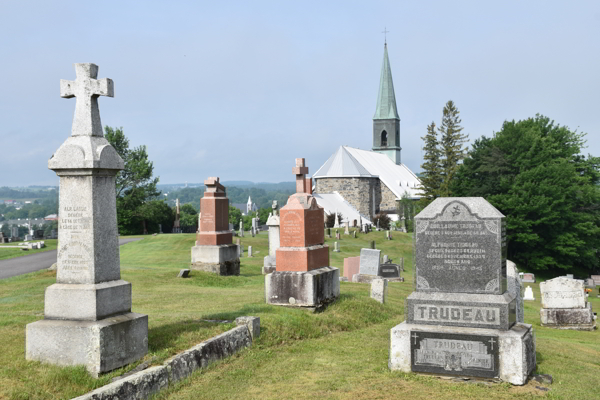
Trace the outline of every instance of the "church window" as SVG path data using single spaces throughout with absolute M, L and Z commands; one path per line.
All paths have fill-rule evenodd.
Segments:
M 387 132 L 384 130 L 381 134 L 381 146 L 383 147 L 387 147 L 388 137 Z

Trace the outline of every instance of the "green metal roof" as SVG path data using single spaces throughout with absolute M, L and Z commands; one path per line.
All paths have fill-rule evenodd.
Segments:
M 379 92 L 377 100 L 377 107 L 373 119 L 400 119 L 397 111 L 395 95 L 393 84 L 391 69 L 388 56 L 387 47 L 387 43 L 384 46 L 384 57 L 381 72 Z

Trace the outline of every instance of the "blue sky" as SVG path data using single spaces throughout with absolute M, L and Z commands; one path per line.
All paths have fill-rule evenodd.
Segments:
M 102 125 L 122 126 L 132 145 L 146 145 L 161 183 L 202 182 L 207 176 L 219 176 L 222 180 L 291 181 L 295 157 L 305 157 L 313 174 L 341 144 L 370 150 L 384 39 L 382 32 L 385 27 L 401 125 L 402 161 L 416 172 L 420 170 L 422 138 L 430 121 L 439 122 L 444 104 L 451 98 L 460 110 L 465 131 L 472 139 L 498 131 L 505 120 L 524 119 L 541 112 L 562 125 L 588 133 L 586 154 L 600 155 L 600 2 L 516 1 L 424 1 L 420 2 L 382 1 L 238 1 L 161 1 L 0 1 L 0 186 L 55 185 L 59 179 L 47 167 L 47 160 L 69 135 L 76 100 L 59 98 L 59 79 L 75 79 L 74 62 L 92 62 L 99 65 L 99 77 L 114 79 L 115 98 L 99 98 Z

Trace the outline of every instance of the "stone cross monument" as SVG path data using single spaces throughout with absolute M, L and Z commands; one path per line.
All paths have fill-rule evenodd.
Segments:
M 174 223 L 173 228 L 173 233 L 181 233 L 180 222 L 180 205 L 178 197 L 176 200 L 176 214 Z
M 267 303 L 277 305 L 314 308 L 319 308 L 330 302 L 334 301 L 339 295 L 339 269 L 329 266 L 329 251 L 328 246 L 324 244 L 324 232 L 323 228 L 324 212 L 310 192 L 310 180 L 304 177 L 308 172 L 304 158 L 296 159 L 296 167 L 292 169 L 296 177 L 296 187 L 297 193 L 290 196 L 286 205 L 280 210 L 280 246 L 276 251 L 276 271 L 265 276 L 265 287 Z
M 262 272 L 264 275 L 274 272 L 276 269 L 276 252 L 280 245 L 280 221 L 278 209 L 278 204 L 275 199 L 272 204 L 272 212 L 267 221 L 268 231 L 268 238 L 269 254 L 264 257 L 264 262 Z
M 59 203 L 59 225 L 61 234 L 57 257 L 57 283 L 45 289 L 45 319 L 26 325 L 26 358 L 65 366 L 82 365 L 94 376 L 123 366 L 142 358 L 148 350 L 148 316 L 131 312 L 132 296 L 131 284 L 121 279 L 117 231 L 115 177 L 124 166 L 123 160 L 103 136 L 97 99 L 100 95 L 113 97 L 113 82 L 109 79 L 97 80 L 98 67 L 93 64 L 75 64 L 76 81 L 60 80 L 61 96 L 67 98 L 76 97 L 76 106 L 71 135 L 48 161 L 49 169 L 56 171 L 60 180 Z
M 392 328 L 389 361 L 389 369 L 450 376 L 498 379 L 517 385 L 524 385 L 536 365 L 535 339 L 531 325 L 518 322 L 516 316 L 516 294 L 507 286 L 507 252 L 505 216 L 481 197 L 467 198 L 437 198 L 414 218 L 415 290 L 407 297 L 405 308 L 406 321 Z

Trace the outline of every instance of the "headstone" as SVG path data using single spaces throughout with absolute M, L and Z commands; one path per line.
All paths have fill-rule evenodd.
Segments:
M 248 246 L 248 257 L 253 257 L 252 248 L 252 246 Z
M 592 309 L 591 303 L 587 302 L 587 298 L 583 281 L 564 277 L 559 277 L 540 283 L 541 300 L 542 306 L 540 313 L 542 326 L 550 327 L 560 329 L 587 330 L 592 330 L 596 328 L 596 319 Z
M 370 241 L 370 247 L 371 249 L 375 249 L 376 247 L 375 241 L 373 240 L 374 241 Z
M 273 211 L 272 215 L 268 218 L 267 222 L 268 230 L 268 236 L 269 254 L 264 257 L 264 263 L 262 271 L 264 275 L 276 271 L 276 252 L 280 245 L 280 219 L 277 207 L 277 201 L 273 201 L 272 209 Z
M 26 241 L 30 241 L 33 240 L 33 236 L 29 234 L 25 234 L 27 235 L 24 235 L 24 239 L 22 240 Z
M 523 273 L 522 282 L 527 283 L 536 283 L 535 276 L 533 273 Z
M 276 271 L 265 276 L 265 290 L 267 303 L 275 305 L 315 308 L 320 308 L 339 297 L 339 270 L 329 266 L 329 248 L 324 242 L 324 231 L 323 227 L 324 211 L 317 203 L 316 199 L 312 196 L 310 186 L 312 182 L 304 177 L 308 172 L 304 159 L 296 159 L 296 167 L 292 169 L 296 177 L 296 193 L 290 196 L 286 205 L 280 211 L 280 246 L 276 251 Z
M 255 237 L 255 228 L 256 227 L 252 226 L 251 231 L 251 236 L 254 237 Z
M 63 366 L 83 365 L 92 376 L 122 367 L 145 356 L 148 349 L 148 316 L 131 312 L 131 283 L 121 280 L 116 208 L 115 176 L 124 166 L 123 160 L 103 136 L 98 106 L 98 96 L 113 96 L 113 82 L 108 79 L 96 80 L 98 68 L 95 64 L 75 64 L 77 79 L 73 81 L 60 80 L 61 97 L 77 97 L 71 135 L 49 159 L 48 166 L 59 175 L 59 223 L 61 234 L 57 255 L 57 283 L 46 288 L 44 320 L 26 325 L 26 358 Z
M 385 301 L 387 294 L 388 280 L 384 278 L 382 279 L 376 279 L 372 280 L 371 284 L 371 288 L 370 297 L 383 304 Z
M 349 227 L 349 223 L 347 220 L 345 223 L 345 228 L 344 233 L 345 235 L 349 235 L 350 234 Z
M 244 236 L 244 230 L 243 219 L 240 219 L 240 225 L 239 232 L 239 236 L 242 237 Z
M 334 228 L 338 228 L 340 227 L 339 218 L 337 211 L 336 211 L 334 219 Z M 337 231 L 336 232 L 337 234 Z
M 388 255 L 383 255 L 383 263 L 387 263 L 389 259 Z
M 379 271 L 381 251 L 380 250 L 366 249 L 362 248 L 360 254 L 360 264 L 359 273 L 365 275 L 373 275 L 377 276 Z
M 527 286 L 525 290 L 524 296 L 523 299 L 525 301 L 535 301 L 535 299 L 533 291 L 531 287 L 529 286 Z
M 386 238 L 387 240 L 391 240 L 392 238 L 391 233 L 388 229 L 388 231 L 386 231 Z
M 596 285 L 599 286 L 600 286 L 600 275 L 590 275 L 591 279 L 593 279 Z
M 377 222 L 377 231 L 381 230 L 380 229 L 380 220 L 378 217 Z
M 189 276 L 190 270 L 191 269 L 181 269 L 178 275 L 178 278 L 187 278 Z
M 174 223 L 173 228 L 173 233 L 182 233 L 182 231 L 180 225 L 180 205 L 178 197 L 176 200 L 176 214 Z
M 327 234 L 327 237 L 330 238 L 331 238 L 331 228 L 327 228 L 326 230 Z
M 233 234 L 229 229 L 229 201 L 226 195 L 226 189 L 220 182 L 219 177 L 210 177 L 203 182 L 206 188 L 204 196 L 201 200 L 201 223 L 196 235 L 197 245 L 191 248 L 191 269 L 214 273 L 221 275 L 240 275 L 240 264 L 237 245 L 232 243 Z
M 356 230 L 354 230 L 353 233 L 353 238 L 357 238 Z
M 357 257 L 352 257 L 344 258 L 344 267 L 343 276 L 347 278 L 348 281 L 352 281 L 354 275 L 359 273 L 360 263 L 360 258 L 359 256 Z
M 336 238 L 337 240 L 341 240 L 341 237 L 339 232 L 336 232 Z
M 13 238 L 17 238 L 21 237 L 19 235 L 19 231 L 18 227 L 14 226 L 12 228 L 12 236 Z
M 516 300 L 516 321 L 523 323 L 524 321 L 524 302 L 522 296 L 522 282 L 520 278 L 520 274 L 516 266 L 516 264 L 509 260 L 507 260 L 507 290 L 510 294 L 514 296 Z
M 516 322 L 516 295 L 507 290 L 505 217 L 483 198 L 437 198 L 414 218 L 415 291 L 407 297 L 405 307 L 406 321 L 392 328 L 389 365 L 390 369 L 459 377 L 492 378 L 518 385 L 524 385 L 536 366 L 535 342 L 531 325 Z
M 54 229 L 52 230 L 51 231 L 51 239 L 58 239 L 58 230 Z
M 566 278 L 570 279 L 574 279 L 574 275 L 572 274 L 566 274 Z
M 241 257 L 243 256 L 243 245 L 239 245 L 238 248 L 238 256 Z
M 338 241 L 334 242 L 334 250 L 332 251 L 336 252 L 340 252 L 340 250 L 338 242 L 336 242 Z

